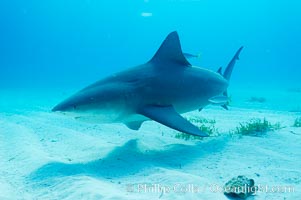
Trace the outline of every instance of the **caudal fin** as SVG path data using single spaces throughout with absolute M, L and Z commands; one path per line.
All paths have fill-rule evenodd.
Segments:
M 243 48 L 243 46 L 239 48 L 234 56 L 229 63 L 226 69 L 225 70 L 223 75 L 225 79 L 229 80 L 228 81 L 230 80 L 233 69 L 237 59 L 238 61 L 239 59 L 239 55 Z
M 241 51 L 242 51 L 243 47 L 243 46 L 239 48 L 234 56 L 229 63 L 223 74 L 223 77 L 227 80 L 229 81 L 230 80 L 233 69 L 237 59 L 238 60 L 239 60 L 239 56 Z M 229 102 L 223 105 L 221 105 L 224 109 L 228 110 L 228 106 Z M 228 92 L 226 91 L 228 90 L 224 91 L 223 95 L 226 97 L 228 97 Z M 221 73 L 221 67 L 218 71 L 218 73 L 222 74 Z

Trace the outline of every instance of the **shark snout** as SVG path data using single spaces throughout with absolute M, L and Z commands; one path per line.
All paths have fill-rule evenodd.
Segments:
M 54 107 L 53 107 L 51 111 L 54 112 L 58 111 L 65 112 L 69 111 L 74 110 L 76 109 L 77 105 L 71 102 L 63 102 L 59 104 Z
M 93 102 L 91 99 L 93 99 L 89 93 L 82 95 L 84 94 L 79 93 L 79 94 L 74 95 L 71 97 L 67 99 L 55 106 L 52 110 L 54 112 L 58 111 L 65 112 L 72 112 L 81 110 L 84 106 L 89 104 Z
M 66 110 L 67 107 L 63 104 L 59 104 L 57 105 L 54 107 L 53 107 L 51 111 L 53 112 L 60 111 L 66 111 L 67 109 Z

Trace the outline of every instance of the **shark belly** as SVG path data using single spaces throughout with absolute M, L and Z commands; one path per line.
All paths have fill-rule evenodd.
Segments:
M 206 107 L 209 103 L 210 102 L 206 99 L 208 98 L 198 98 L 196 99 L 192 99 L 189 101 L 180 101 L 173 103 L 173 106 L 177 112 L 182 113 L 186 113 L 191 111 L 198 110 L 198 109 Z

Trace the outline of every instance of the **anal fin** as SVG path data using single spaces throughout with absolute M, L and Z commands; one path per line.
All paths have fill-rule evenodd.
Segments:
M 220 106 L 226 110 L 229 110 L 228 106 L 225 104 Z
M 133 130 L 139 130 L 143 122 L 144 121 L 131 121 L 133 122 L 128 122 L 124 124 L 129 128 Z
M 192 135 L 204 137 L 205 137 L 209 136 L 207 134 L 201 131 L 195 126 L 188 121 L 175 111 L 175 109 L 171 106 L 162 106 L 148 105 L 150 106 L 146 106 L 139 110 L 139 114 L 141 114 L 153 120 L 173 129 Z

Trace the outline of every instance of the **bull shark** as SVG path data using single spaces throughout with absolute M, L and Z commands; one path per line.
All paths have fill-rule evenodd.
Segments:
M 178 131 L 197 136 L 205 137 L 209 136 L 180 115 L 180 114 L 203 108 L 209 104 L 223 105 L 226 109 L 227 99 L 227 90 L 234 65 L 243 47 L 240 47 L 222 74 L 222 67 L 217 72 L 191 65 L 184 56 L 182 51 L 178 33 L 175 31 L 169 34 L 151 60 L 146 63 L 112 75 L 86 87 L 64 101 L 55 106 L 51 111 L 61 112 L 82 120 L 95 123 L 123 123 L 129 128 L 135 130 L 139 130 L 143 122 L 149 120 L 153 120 Z

